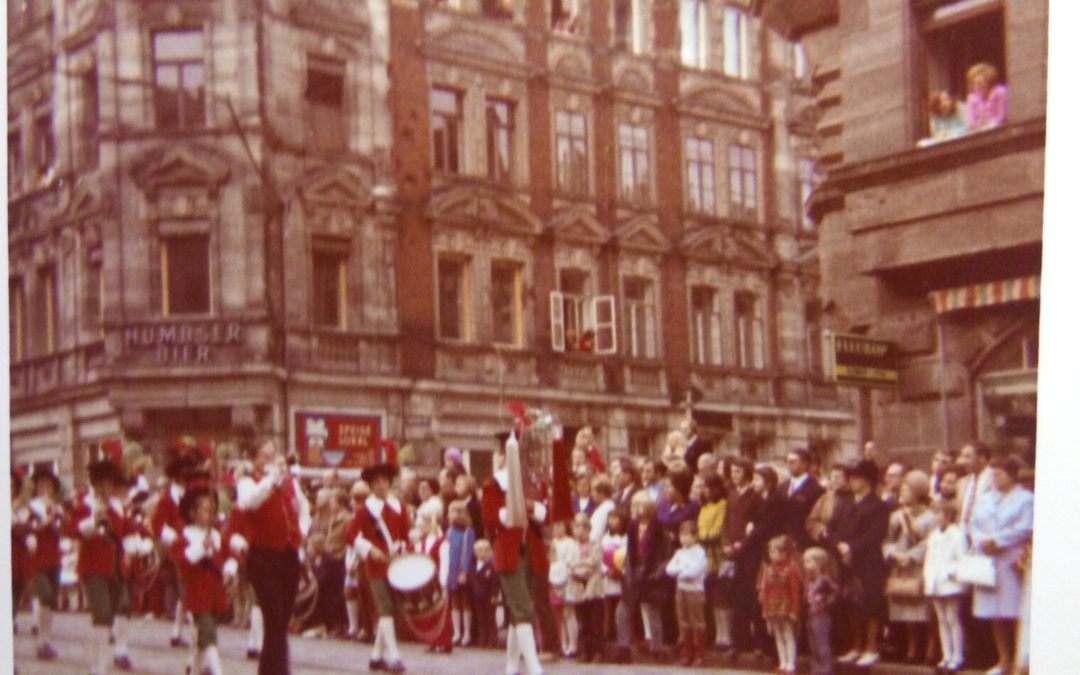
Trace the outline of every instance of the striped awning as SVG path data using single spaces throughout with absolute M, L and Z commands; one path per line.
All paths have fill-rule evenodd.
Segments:
M 1040 275 L 1031 275 L 1022 277 L 930 292 L 929 296 L 936 312 L 940 314 L 964 309 L 984 307 L 1018 301 L 1036 299 L 1040 297 Z

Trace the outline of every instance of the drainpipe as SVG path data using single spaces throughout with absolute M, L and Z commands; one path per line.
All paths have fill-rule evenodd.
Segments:
M 951 449 L 951 425 L 946 378 L 947 365 L 946 344 L 943 315 L 939 314 L 937 318 L 937 325 L 938 347 L 940 358 L 939 368 L 940 372 L 939 379 L 943 426 L 944 449 Z

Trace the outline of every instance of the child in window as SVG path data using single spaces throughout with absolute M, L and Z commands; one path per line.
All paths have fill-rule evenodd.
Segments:
M 1003 124 L 1007 114 L 1007 89 L 1005 85 L 998 83 L 998 72 L 992 65 L 985 63 L 977 63 L 968 70 L 967 77 L 969 92 L 967 103 L 968 126 L 973 131 L 993 128 Z
M 967 117 L 964 103 L 960 102 L 947 91 L 935 91 L 930 95 L 929 102 L 930 124 L 931 138 L 926 140 L 930 142 L 949 140 L 964 135 L 968 130 Z

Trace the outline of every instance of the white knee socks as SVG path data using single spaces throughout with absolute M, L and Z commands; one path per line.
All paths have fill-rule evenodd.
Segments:
M 204 650 L 204 659 L 207 667 L 213 675 L 223 675 L 223 672 L 219 652 L 216 645 L 211 645 Z M 195 675 L 202 675 L 198 671 L 192 674 Z
M 261 610 L 256 604 L 251 608 L 250 621 L 250 626 L 248 642 L 248 649 L 261 650 L 263 639 L 263 618 Z
M 36 622 L 38 628 L 37 645 L 39 649 L 49 644 L 48 638 L 51 632 L 52 618 L 52 611 L 49 607 L 42 605 L 38 607 L 38 602 L 35 598 Z
M 509 626 L 507 632 L 507 641 L 506 658 L 505 675 L 516 675 L 520 656 L 520 649 L 518 643 L 517 635 L 514 626 Z
M 383 650 L 386 662 L 395 662 L 401 659 L 396 640 L 396 636 L 395 629 L 392 617 L 379 617 L 378 622 L 379 630 L 382 634 L 383 638 Z
M 98 675 L 104 675 L 109 672 L 111 657 L 109 642 L 109 634 L 110 630 L 108 626 L 95 626 L 91 627 L 94 637 L 93 641 L 95 653 L 93 674 Z
M 714 622 L 716 629 L 716 635 L 715 644 L 723 646 L 730 645 L 731 641 L 730 621 L 731 615 L 731 610 L 724 608 L 714 608 Z
M 128 636 L 127 618 L 118 615 L 114 617 L 112 629 L 114 640 L 114 656 L 120 657 L 128 655 L 128 646 L 127 642 Z
M 528 675 L 541 675 L 542 669 L 538 656 L 532 623 L 521 623 L 514 626 L 521 655 Z
M 359 602 L 354 598 L 346 600 L 346 606 L 348 618 L 348 635 L 356 635 L 359 631 Z

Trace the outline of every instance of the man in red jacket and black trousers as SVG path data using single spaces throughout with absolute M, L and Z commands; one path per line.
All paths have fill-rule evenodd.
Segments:
M 299 586 L 300 570 L 300 551 L 310 522 L 310 508 L 305 496 L 288 472 L 284 459 L 270 439 L 253 445 L 253 474 L 237 481 L 237 507 L 246 514 L 250 547 L 247 558 L 248 573 L 264 620 L 264 632 L 258 670 L 259 675 L 285 675 L 289 674 L 288 627 Z
M 506 673 L 512 675 L 518 672 L 518 661 L 524 659 L 527 675 L 539 675 L 543 672 L 538 656 L 533 627 L 535 613 L 531 579 L 532 575 L 547 574 L 548 562 L 540 526 L 546 520 L 547 510 L 543 504 L 526 499 L 525 508 L 528 524 L 525 528 L 511 527 L 507 509 L 507 492 L 510 482 L 507 466 L 507 449 L 501 448 L 494 453 L 494 475 L 484 483 L 481 502 L 484 526 L 493 538 L 494 568 L 499 578 L 510 616 L 510 626 L 508 631 Z M 512 436 L 506 445 L 517 444 Z
M 361 478 L 370 485 L 371 493 L 356 509 L 354 517 L 346 530 L 346 539 L 366 565 L 366 574 L 377 609 L 378 619 L 374 642 L 369 663 L 369 671 L 405 672 L 397 646 L 394 618 L 395 605 L 388 583 L 388 570 L 391 557 L 405 552 L 411 527 L 406 506 L 390 493 L 392 482 L 398 473 L 397 467 L 389 464 L 379 464 L 364 469 Z

